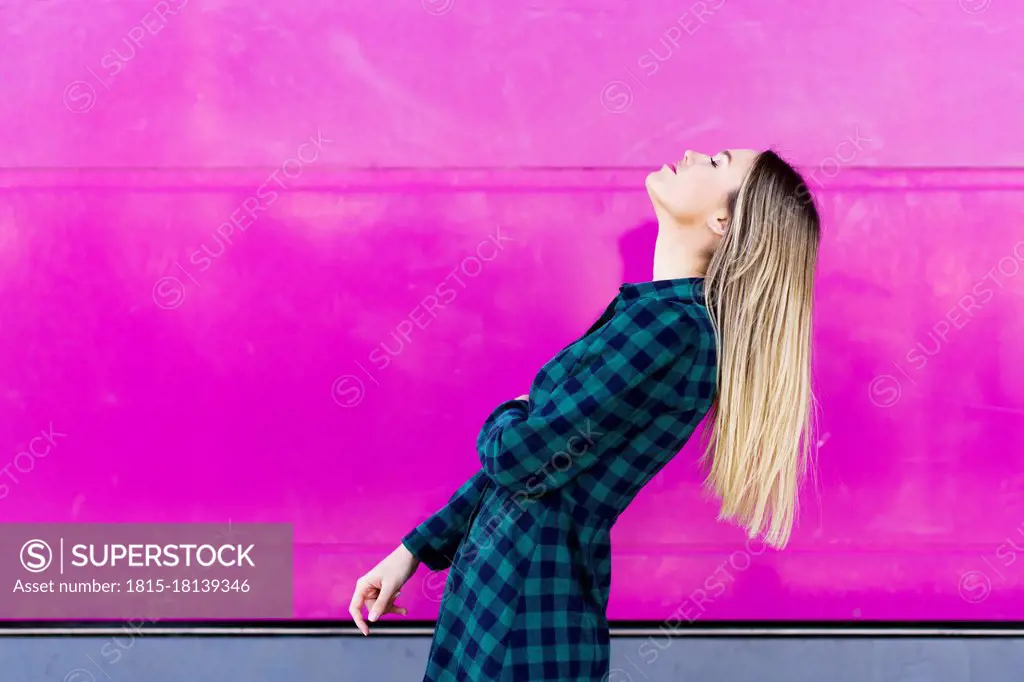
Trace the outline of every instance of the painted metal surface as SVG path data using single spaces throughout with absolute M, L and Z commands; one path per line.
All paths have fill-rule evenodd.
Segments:
M 233 678 L 266 682 L 283 679 L 299 679 L 314 682 L 372 679 L 382 682 L 400 682 L 421 677 L 431 640 L 424 637 L 333 638 L 329 637 L 162 637 L 125 628 L 112 635 L 53 638 L 0 639 L 0 662 L 10 678 L 25 682 L 92 682 L 105 679 L 133 682 L 219 682 Z M 815 638 L 803 641 L 788 638 L 688 639 L 666 641 L 657 634 L 643 639 L 612 639 L 610 679 L 626 682 L 670 682 L 681 679 L 756 679 L 768 682 L 814 682 L 825 679 L 841 682 L 893 682 L 911 679 L 933 682 L 1016 682 L 1024 656 L 1018 641 L 943 638 L 939 639 L 849 639 Z
M 816 379 L 822 414 L 817 483 L 808 489 L 801 527 L 786 553 L 766 552 L 714 518 L 715 506 L 701 498 L 694 443 L 660 474 L 616 526 L 611 617 L 683 623 L 719 619 L 1018 619 L 1024 617 L 1024 478 L 1024 359 L 1024 237 L 1017 219 L 1024 204 L 1024 130 L 1016 124 L 1024 90 L 1013 61 L 1024 8 L 988 0 L 827 3 L 706 0 L 685 8 L 671 3 L 377 3 L 189 1 L 4 3 L 0 12 L 0 316 L 0 521 L 293 521 L 297 618 L 343 617 L 354 581 L 475 470 L 475 429 L 496 402 L 521 394 L 542 362 L 588 326 L 623 281 L 648 277 L 654 230 L 642 183 L 644 170 L 692 149 L 773 145 L 805 169 L 823 205 L 826 224 L 818 288 Z M 434 617 L 444 578 L 420 573 L 404 592 L 414 618 Z

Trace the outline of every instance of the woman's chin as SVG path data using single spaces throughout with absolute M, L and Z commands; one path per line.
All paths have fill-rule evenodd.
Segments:
M 659 187 L 663 187 L 667 184 L 672 182 L 676 177 L 675 171 L 667 165 L 664 165 L 659 168 L 649 173 L 646 177 L 645 184 L 649 192 L 656 191 Z
M 657 206 L 664 206 L 664 197 L 666 193 L 670 188 L 667 184 L 663 169 L 649 173 L 645 180 L 645 187 L 652 202 Z
M 662 179 L 661 176 L 662 171 L 658 170 L 659 171 L 654 171 L 648 174 L 645 179 L 645 187 L 653 201 L 656 197 L 657 191 Z
M 648 193 L 656 219 L 658 220 L 659 224 L 670 225 L 677 225 L 679 222 L 671 209 L 662 201 L 657 189 L 657 182 L 652 186 L 649 182 L 648 187 Z

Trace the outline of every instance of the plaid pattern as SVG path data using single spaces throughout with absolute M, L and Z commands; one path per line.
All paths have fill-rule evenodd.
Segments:
M 433 571 L 450 567 L 424 681 L 600 681 L 609 671 L 609 644 L 606 615 L 611 576 L 610 528 L 639 491 L 679 451 L 713 403 L 716 383 L 715 334 L 702 300 L 702 277 L 626 284 L 591 329 L 545 364 L 531 385 L 529 401 L 506 401 L 487 417 L 476 443 L 482 469 L 458 489 L 447 505 L 410 532 L 402 542 Z

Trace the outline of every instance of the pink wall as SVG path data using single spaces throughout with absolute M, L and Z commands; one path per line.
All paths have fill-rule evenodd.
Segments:
M 1017 222 L 1024 200 L 1024 129 L 1018 124 L 1024 83 L 1015 72 L 1024 8 L 990 0 L 871 0 L 825 3 L 750 0 L 614 2 L 468 3 L 457 0 L 361 3 L 210 0 L 24 2 L 0 6 L 0 331 L 0 484 L 0 521 L 293 521 L 296 527 L 296 617 L 343 617 L 354 581 L 475 470 L 474 436 L 493 404 L 523 392 L 539 364 L 586 328 L 623 280 L 647 276 L 653 232 L 642 184 L 644 171 L 691 148 L 774 145 L 814 177 L 826 218 L 818 293 L 816 377 L 823 416 L 817 488 L 808 492 L 802 524 L 789 551 L 763 554 L 701 499 L 692 446 L 654 480 L 616 526 L 612 618 L 1024 619 L 1024 477 L 1024 360 L 1024 237 Z M 413 617 L 433 618 L 442 580 L 423 571 L 406 592 Z M 419 306 L 445 282 L 455 294 L 432 318 Z M 43 456 L 19 456 L 36 435 L 54 429 Z

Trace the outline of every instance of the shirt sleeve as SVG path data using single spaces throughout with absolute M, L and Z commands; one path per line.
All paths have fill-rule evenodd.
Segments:
M 481 470 L 476 473 L 461 486 L 450 498 L 447 504 L 410 531 L 402 540 L 402 544 L 420 561 L 434 571 L 439 571 L 450 567 L 459 545 L 468 532 L 470 521 L 491 481 Z
M 608 449 L 620 441 L 635 412 L 646 402 L 659 371 L 692 355 L 695 323 L 669 301 L 637 299 L 590 336 L 589 351 L 581 360 L 581 366 L 546 398 L 529 409 L 519 401 L 509 401 L 499 406 L 488 419 L 478 438 L 477 451 L 483 470 L 497 484 L 517 491 L 526 489 L 533 495 L 561 487 L 595 464 Z

